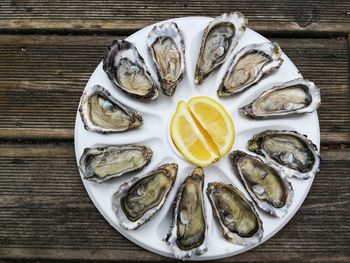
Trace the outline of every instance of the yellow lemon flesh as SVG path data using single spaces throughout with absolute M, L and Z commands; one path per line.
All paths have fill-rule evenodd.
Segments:
M 232 121 L 226 110 L 218 103 L 214 100 L 204 96 L 192 98 L 187 105 L 183 100 L 178 103 L 176 111 L 171 120 L 170 129 L 171 137 L 176 147 L 185 158 L 194 164 L 201 166 L 208 166 L 216 162 L 222 157 L 231 149 L 234 139 L 234 129 Z
M 180 101 L 177 106 L 176 111 L 172 118 L 170 128 L 171 136 L 173 141 L 177 148 L 186 159 L 191 162 L 199 166 L 208 166 L 220 159 L 220 156 L 217 150 L 215 145 L 201 130 L 200 126 L 196 122 L 193 117 L 188 106 L 184 101 Z
M 187 102 L 189 106 L 191 111 L 200 124 L 203 129 L 207 132 L 217 147 L 221 157 L 225 156 L 228 153 L 232 146 L 234 141 L 234 126 L 231 118 L 229 114 L 223 106 L 213 99 L 203 96 L 197 96 L 199 97 L 194 97 Z

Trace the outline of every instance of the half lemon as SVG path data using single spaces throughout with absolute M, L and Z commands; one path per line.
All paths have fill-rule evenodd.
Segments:
M 188 102 L 190 109 L 194 116 L 198 121 L 203 129 L 207 132 L 216 145 L 221 156 L 222 157 L 226 155 L 230 150 L 233 144 L 234 140 L 234 133 L 235 135 L 234 126 L 232 120 L 229 114 L 223 106 L 213 99 L 208 97 L 201 96 L 191 98 Z

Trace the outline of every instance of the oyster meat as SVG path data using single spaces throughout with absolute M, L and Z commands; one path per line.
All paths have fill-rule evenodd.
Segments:
M 204 173 L 201 167 L 197 167 L 193 171 L 191 175 L 187 177 L 180 187 L 176 199 L 174 206 L 173 219 L 171 228 L 166 240 L 168 245 L 171 245 L 174 251 L 175 257 L 184 259 L 192 257 L 194 255 L 201 255 L 207 251 L 207 247 L 206 243 L 208 226 L 207 226 L 203 195 Z
M 139 127 L 143 124 L 143 120 L 140 114 L 130 109 L 115 99 L 109 92 L 109 91 L 98 85 L 95 85 L 85 91 L 82 96 L 79 108 L 80 115 L 86 130 L 102 133 L 108 133 L 119 132 Z
M 274 87 L 262 93 L 259 97 L 249 104 L 239 109 L 241 114 L 253 119 L 274 118 L 294 114 L 308 113 L 316 110 L 319 106 L 321 101 L 319 88 L 316 87 L 314 83 L 301 78 L 284 83 L 283 85 Z
M 232 51 L 245 31 L 247 23 L 247 20 L 241 12 L 232 12 L 230 13 L 225 13 L 211 21 L 205 29 L 202 38 L 199 56 L 197 62 L 195 73 L 195 84 L 201 84 L 205 78 L 225 61 Z
M 302 135 L 294 131 L 288 131 L 268 130 L 254 135 L 252 139 L 248 141 L 249 150 L 256 152 L 256 153 L 265 157 L 267 161 L 271 162 L 278 166 L 289 176 L 293 176 L 302 179 L 307 179 L 315 175 L 318 170 L 319 172 L 320 161 L 320 157 L 316 146 L 304 135 Z
M 134 44 L 125 40 L 116 40 L 108 47 L 103 60 L 103 68 L 110 80 L 120 89 L 128 94 L 138 98 L 151 99 L 155 99 L 158 95 L 158 90 L 157 86 L 146 67 L 144 60 L 139 54 Z
M 174 93 L 178 84 L 183 78 L 185 67 L 185 58 L 184 54 L 185 50 L 183 36 L 175 22 L 169 22 L 154 27 L 150 32 L 147 39 L 147 45 L 156 68 L 160 87 L 165 95 L 172 96 Z
M 248 45 L 241 49 L 234 57 L 230 66 L 226 72 L 217 92 L 219 97 L 231 96 L 244 91 L 257 83 L 266 75 L 279 68 L 283 62 L 281 56 L 282 52 L 277 43 L 266 42 L 261 44 L 254 44 Z
M 285 178 L 284 174 L 279 168 L 267 163 L 265 163 L 258 157 L 253 156 L 238 150 L 230 153 L 230 159 L 231 163 L 236 169 L 246 189 L 258 207 L 264 211 L 274 216 L 282 217 L 287 213 L 293 197 L 293 190 L 291 184 Z
M 127 230 L 131 230 L 136 229 L 147 222 L 162 208 L 169 193 L 172 188 L 177 176 L 178 165 L 174 163 L 169 163 L 161 166 L 157 169 L 144 175 L 135 177 L 129 181 L 121 185 L 117 191 L 113 194 L 112 201 L 112 207 L 120 226 Z
M 244 194 L 235 187 L 221 182 L 213 182 L 208 184 L 207 190 L 207 194 L 211 204 L 214 216 L 222 231 L 225 238 L 235 244 L 246 246 L 250 246 L 259 243 L 263 235 L 263 229 L 262 222 L 252 203 L 245 198 Z
M 113 146 L 93 148 L 86 148 L 80 158 L 79 167 L 83 174 L 85 179 L 101 183 L 112 178 L 121 176 L 126 173 L 142 169 L 145 166 L 150 163 L 153 153 L 149 147 L 140 145 L 121 145 L 119 146 Z

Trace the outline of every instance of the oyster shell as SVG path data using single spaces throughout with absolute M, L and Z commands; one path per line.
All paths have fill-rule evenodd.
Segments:
M 113 146 L 93 148 L 85 148 L 85 149 L 80 159 L 79 167 L 83 174 L 85 179 L 100 183 L 115 177 L 118 177 L 126 173 L 142 169 L 144 166 L 148 165 L 151 160 L 153 153 L 149 147 L 140 145 L 122 145 L 118 146 Z
M 85 91 L 81 98 L 79 109 L 80 115 L 86 130 L 102 133 L 108 133 L 119 132 L 134 128 L 140 127 L 143 123 L 143 119 L 139 113 L 133 111 L 115 99 L 109 92 L 101 86 L 95 85 Z
M 282 217 L 287 213 L 293 197 L 293 189 L 291 184 L 286 180 L 282 171 L 272 164 L 265 163 L 258 157 L 253 156 L 238 150 L 232 152 L 230 155 L 231 164 L 235 167 L 246 189 L 258 207 L 264 211 L 278 217 Z
M 117 191 L 113 194 L 112 201 L 112 207 L 120 226 L 127 230 L 131 230 L 136 229 L 147 222 L 161 209 L 164 204 L 168 194 L 172 188 L 177 176 L 178 165 L 174 163 L 169 163 L 161 166 L 157 169 L 150 172 L 144 175 L 135 177 L 129 181 L 121 185 Z
M 233 95 L 241 92 L 256 84 L 266 75 L 280 67 L 283 62 L 281 56 L 282 52 L 277 43 L 270 42 L 259 44 L 254 44 L 248 45 L 243 48 L 234 56 L 231 64 L 226 72 L 217 92 L 219 97 L 224 97 Z
M 208 226 L 207 228 L 205 209 L 203 195 L 204 173 L 202 168 L 198 167 L 193 170 L 193 171 L 182 184 L 179 189 L 174 206 L 173 219 L 171 228 L 166 240 L 167 244 L 172 246 L 175 257 L 184 259 L 192 257 L 194 255 L 201 255 L 207 251 L 207 247 L 206 243 Z
M 231 53 L 235 46 L 237 45 L 238 41 L 245 31 L 247 23 L 247 20 L 241 12 L 232 12 L 230 13 L 225 13 L 211 21 L 205 29 L 202 38 L 201 46 L 195 72 L 195 84 L 201 84 L 208 75 L 223 63 Z
M 156 68 L 160 87 L 165 95 L 172 96 L 174 93 L 178 84 L 183 78 L 185 67 L 185 58 L 184 54 L 185 50 L 183 36 L 175 22 L 169 22 L 154 27 L 150 32 L 147 39 L 147 45 Z
M 294 131 L 288 131 L 268 130 L 254 135 L 252 139 L 248 141 L 249 150 L 253 151 L 260 155 L 264 156 L 268 162 L 271 162 L 283 169 L 287 176 L 293 176 L 297 178 L 304 179 L 314 176 L 319 169 L 320 163 L 320 157 L 316 146 L 304 135 L 302 135 Z
M 298 79 L 287 82 L 280 86 L 276 86 L 262 93 L 259 97 L 249 104 L 239 109 L 241 114 L 253 119 L 274 118 L 294 114 L 308 113 L 316 110 L 319 106 L 321 101 L 319 88 L 316 87 L 314 83 L 299 77 Z
M 125 40 L 116 40 L 108 47 L 103 60 L 103 68 L 110 80 L 120 89 L 130 95 L 138 98 L 151 99 L 155 99 L 158 95 L 158 91 L 157 86 L 146 67 L 144 60 L 138 52 L 134 44 Z
M 263 229 L 262 222 L 253 205 L 250 201 L 248 201 L 242 192 L 241 192 L 234 186 L 220 182 L 212 182 L 208 184 L 207 190 L 207 194 L 211 204 L 214 216 L 222 231 L 225 238 L 235 244 L 246 246 L 250 246 L 259 243 L 263 235 Z

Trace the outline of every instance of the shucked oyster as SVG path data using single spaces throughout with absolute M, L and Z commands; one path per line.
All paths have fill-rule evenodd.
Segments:
M 316 87 L 314 83 L 301 78 L 284 83 L 283 85 L 274 87 L 262 93 L 259 97 L 249 104 L 239 109 L 241 114 L 253 119 L 272 118 L 280 117 L 286 115 L 306 113 L 315 111 L 321 103 L 320 90 Z
M 207 237 L 207 226 L 203 195 L 204 173 L 201 167 L 197 167 L 193 171 L 191 175 L 187 177 L 180 187 L 175 201 L 172 226 L 170 231 L 166 240 L 168 245 L 171 245 L 174 251 L 174 255 L 178 258 L 188 258 L 194 255 L 201 255 L 207 251 L 206 241 Z
M 93 148 L 86 148 L 80 159 L 79 166 L 83 174 L 85 179 L 101 183 L 109 179 L 123 175 L 123 174 L 141 169 L 149 163 L 153 154 L 152 150 L 148 146 L 134 145 L 122 145 L 118 146 L 113 146 Z
M 183 78 L 185 66 L 185 59 L 184 54 L 185 50 L 183 37 L 176 23 L 172 22 L 168 22 L 154 27 L 149 34 L 147 40 L 147 45 L 156 68 L 160 86 L 164 94 L 171 97 L 174 93 L 178 84 Z
M 211 21 L 205 29 L 202 38 L 200 53 L 197 62 L 195 74 L 195 84 L 201 84 L 205 78 L 207 78 L 209 74 L 222 64 L 223 64 L 234 48 L 237 45 L 238 41 L 245 31 L 247 23 L 247 20 L 241 12 L 233 12 L 229 13 L 225 13 Z
M 147 69 L 143 58 L 139 54 L 134 44 L 125 40 L 116 40 L 108 47 L 103 60 L 103 68 L 110 80 L 120 89 L 128 94 L 138 98 L 155 99 L 158 95 L 157 85 L 155 83 Z
M 131 180 L 121 185 L 118 190 L 114 194 L 112 198 L 112 206 L 121 227 L 127 230 L 131 230 L 136 229 L 147 222 L 161 209 L 165 202 L 167 196 L 174 184 L 177 175 L 178 165 L 174 163 L 161 165 L 158 169 L 144 175 L 135 177 Z
M 248 45 L 241 49 L 234 57 L 230 66 L 225 74 L 217 92 L 219 97 L 223 97 L 230 96 L 243 91 L 258 83 L 264 76 L 279 68 L 283 62 L 281 56 L 282 52 L 277 43 L 266 42 L 261 44 L 254 44 Z
M 265 163 L 259 158 L 248 154 L 242 151 L 237 150 L 230 154 L 230 159 L 231 163 L 236 169 L 246 189 L 259 208 L 266 212 L 278 217 L 282 217 L 287 213 L 293 197 L 293 190 L 291 184 L 285 178 L 281 170 L 270 164 Z
M 79 108 L 80 115 L 85 127 L 85 129 L 101 133 L 110 133 L 123 131 L 141 126 L 143 122 L 141 115 L 138 113 L 133 111 L 119 102 L 105 89 L 98 85 L 96 85 L 86 90 L 82 96 Z
M 288 176 L 293 176 L 302 179 L 306 179 L 315 175 L 318 170 L 319 172 L 320 161 L 320 157 L 316 146 L 305 136 L 293 131 L 288 131 L 268 130 L 254 135 L 252 139 L 248 141 L 249 150 L 253 151 L 265 157 L 269 161 L 280 167 Z
M 249 201 L 245 197 L 236 187 L 219 182 L 208 183 L 207 194 L 211 204 L 214 216 L 222 231 L 225 238 L 235 244 L 246 246 L 250 246 L 259 243 L 263 234 L 262 222 L 255 210 L 254 205 Z

